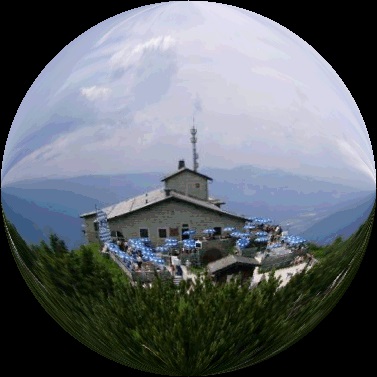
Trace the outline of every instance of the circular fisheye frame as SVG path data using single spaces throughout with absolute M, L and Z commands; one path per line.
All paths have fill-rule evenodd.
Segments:
M 102 21 L 74 39 L 49 62 L 31 85 L 16 113 L 6 141 L 1 174 L 3 219 L 12 255 L 27 285 L 48 314 L 74 338 L 106 358 L 133 369 L 161 375 L 212 375 L 240 370 L 277 355 L 314 329 L 337 304 L 358 270 L 370 238 L 374 219 L 376 176 L 372 145 L 363 119 L 353 97 L 332 67 L 304 40 L 277 22 L 246 9 L 218 3 L 189 1 L 156 3 L 135 8 Z

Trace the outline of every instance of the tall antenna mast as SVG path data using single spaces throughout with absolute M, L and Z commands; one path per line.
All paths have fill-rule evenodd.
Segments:
M 194 115 L 193 118 L 193 126 L 190 131 L 192 138 L 191 136 L 191 141 L 193 148 L 193 170 L 196 172 L 199 166 L 198 161 L 199 156 L 196 151 L 196 145 L 197 139 L 196 135 L 197 133 L 197 129 L 195 128 L 195 124 Z

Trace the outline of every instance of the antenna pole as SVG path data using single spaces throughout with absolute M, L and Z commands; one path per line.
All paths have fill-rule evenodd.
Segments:
M 195 120 L 193 115 L 193 126 L 190 131 L 191 135 L 191 140 L 193 151 L 193 170 L 196 172 L 199 166 L 198 161 L 199 156 L 196 150 L 196 144 L 197 140 L 196 133 L 197 135 L 197 130 L 195 127 Z

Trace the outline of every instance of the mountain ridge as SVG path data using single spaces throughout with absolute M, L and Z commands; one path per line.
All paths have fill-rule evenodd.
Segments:
M 202 169 L 202 173 L 213 177 L 214 181 L 209 186 L 210 196 L 226 201 L 223 209 L 246 216 L 268 216 L 280 223 L 289 223 L 289 232 L 302 234 L 311 227 L 321 233 L 315 236 L 322 241 L 328 238 L 321 226 L 313 227 L 319 222 L 348 206 L 360 207 L 375 192 L 361 191 L 341 184 L 309 180 L 299 175 L 289 174 L 279 171 L 274 173 L 257 168 L 245 166 L 233 169 Z M 53 215 L 58 235 L 69 223 L 72 228 L 67 230 L 66 236 L 69 240 L 78 239 L 81 229 L 79 215 L 101 207 L 108 206 L 163 186 L 161 179 L 167 175 L 158 172 L 112 175 L 87 175 L 69 178 L 20 181 L 13 186 L 6 185 L 2 189 L 2 202 L 7 203 L 5 213 L 12 212 L 11 204 L 16 203 L 20 212 L 20 204 L 15 198 L 22 200 L 26 207 L 35 206 L 29 213 L 31 223 L 39 225 L 38 232 L 50 223 L 48 217 Z M 24 228 L 32 233 L 33 227 L 22 221 L 17 213 L 11 213 L 9 217 Z M 43 220 L 35 218 L 38 211 L 42 214 Z M 59 215 L 66 216 L 63 221 L 59 222 Z M 24 239 L 36 239 L 31 234 Z M 345 228 L 349 225 L 353 228 L 352 224 L 343 224 Z M 309 232 L 312 237 L 316 235 Z

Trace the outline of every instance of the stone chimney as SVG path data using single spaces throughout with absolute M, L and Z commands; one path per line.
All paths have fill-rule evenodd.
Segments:
M 179 160 L 178 164 L 178 168 L 179 170 L 185 168 L 185 163 L 183 159 L 181 160 Z

